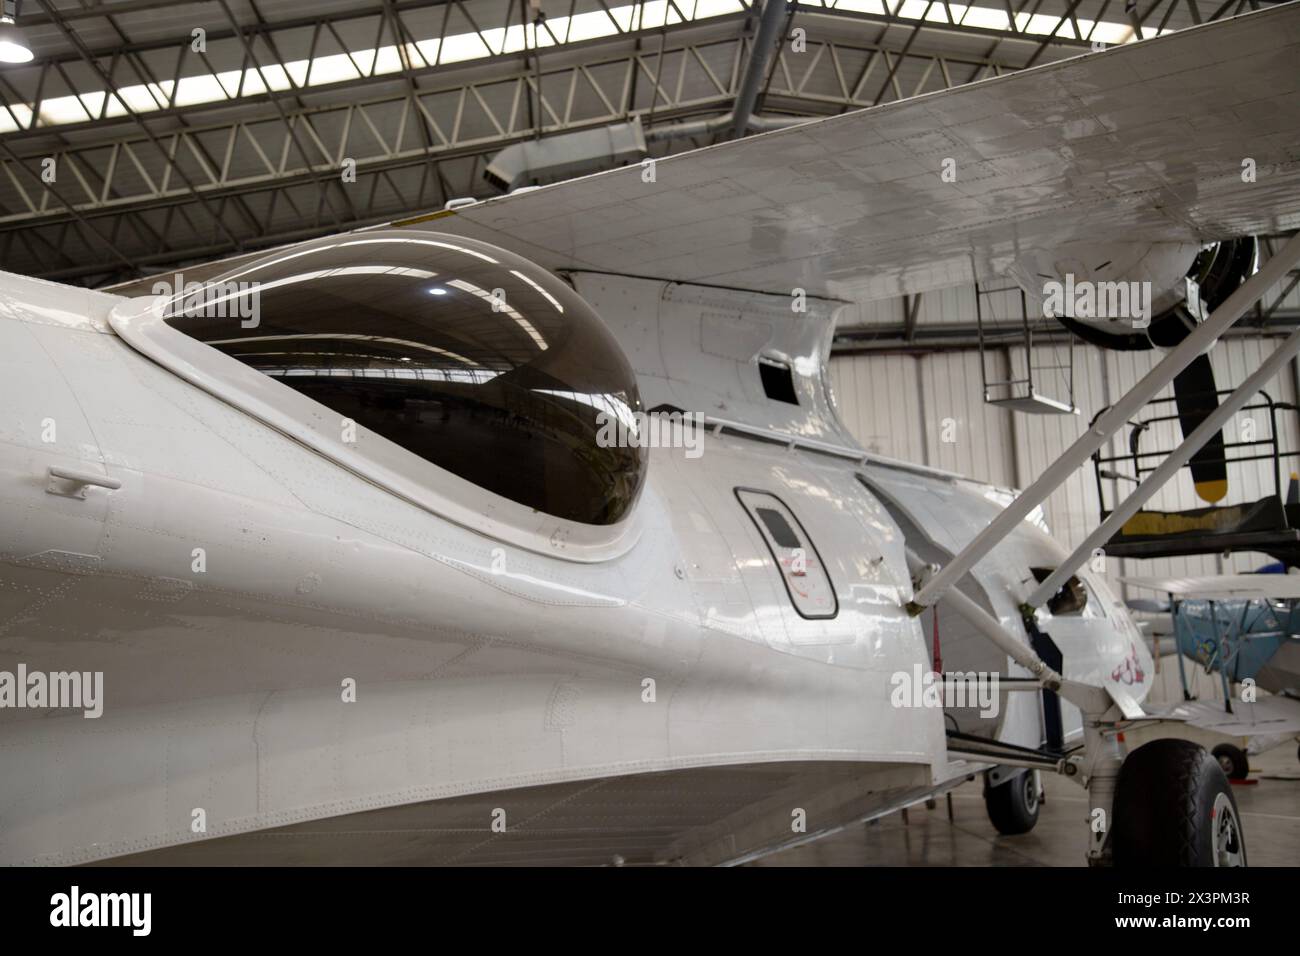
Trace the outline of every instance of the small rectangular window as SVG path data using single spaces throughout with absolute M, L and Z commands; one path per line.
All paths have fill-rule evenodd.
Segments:
M 799 404 L 794 387 L 791 369 L 788 365 L 770 360 L 759 358 L 759 365 L 760 374 L 765 394 L 769 399 L 795 405 Z
M 754 509 L 778 545 L 784 548 L 796 548 L 800 546 L 799 539 L 781 514 L 772 508 L 759 507 Z

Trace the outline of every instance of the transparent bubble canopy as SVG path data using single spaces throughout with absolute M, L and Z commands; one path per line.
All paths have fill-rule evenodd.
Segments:
M 631 421 L 641 405 L 633 373 L 616 340 L 590 306 L 558 278 L 525 259 L 486 244 L 415 230 L 382 230 L 320 240 L 273 253 L 169 302 L 166 323 L 301 393 L 430 462 L 489 491 L 555 517 L 596 525 L 615 524 L 631 511 L 647 471 L 644 453 L 635 447 L 601 447 L 602 425 L 611 420 Z

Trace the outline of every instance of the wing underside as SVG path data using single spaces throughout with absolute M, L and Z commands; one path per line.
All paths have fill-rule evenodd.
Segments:
M 815 294 L 857 301 L 948 286 L 1002 271 L 1025 252 L 1080 241 L 1204 241 L 1300 228 L 1300 3 L 1294 3 L 969 85 L 658 160 L 651 177 L 642 165 L 630 166 L 407 221 L 431 229 L 468 235 L 516 250 L 552 269 L 582 269 L 786 293 L 797 286 Z
M 1074 243 L 1197 242 L 1300 229 L 1300 1 L 948 90 L 659 159 L 651 172 L 637 164 L 395 223 L 478 238 L 520 253 L 551 269 L 601 272 L 785 294 L 798 287 L 813 295 L 858 302 L 945 287 L 1004 273 L 1017 259 Z M 256 253 L 184 270 L 187 281 L 212 279 Z M 123 295 L 148 294 L 157 276 L 112 288 Z
M 1126 576 L 1123 581 L 1133 586 L 1174 596 L 1182 599 L 1227 600 L 1300 599 L 1300 576 L 1283 574 L 1238 574 L 1187 578 L 1170 578 Z

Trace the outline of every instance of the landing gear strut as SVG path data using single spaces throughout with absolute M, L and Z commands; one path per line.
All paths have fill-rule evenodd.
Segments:
M 1124 687 L 1112 684 L 1104 688 L 1064 678 L 979 605 L 956 588 L 945 595 L 959 615 L 1032 675 L 1032 679 L 1008 678 L 1002 689 L 1010 691 L 1051 690 L 1077 707 L 1082 717 L 1083 747 L 1066 755 L 978 743 L 962 734 L 949 734 L 949 755 L 986 762 L 995 751 L 997 762 L 1007 766 L 1048 767 L 1081 784 L 1088 793 L 1090 841 L 1087 855 L 1089 866 L 1246 866 L 1246 856 L 1241 819 L 1231 787 L 1217 759 L 1200 746 L 1187 741 L 1166 738 L 1153 741 L 1126 755 L 1122 737 L 1125 728 L 1148 718 Z M 1024 833 L 1029 829 L 1030 795 L 1023 778 L 1034 778 L 1032 793 L 1038 796 L 1036 775 L 1028 772 L 985 794 L 991 819 L 1002 833 Z M 917 592 L 936 568 L 925 563 L 909 548 L 906 553 Z M 1026 631 L 1032 639 L 1037 630 L 1036 612 L 1028 603 L 1021 608 Z M 1035 822 L 1040 798 L 1031 805 Z

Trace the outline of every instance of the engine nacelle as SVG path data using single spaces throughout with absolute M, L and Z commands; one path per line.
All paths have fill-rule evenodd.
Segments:
M 1174 347 L 1257 268 L 1257 245 L 1253 236 L 1202 245 L 1191 243 L 1078 243 L 1047 251 L 1026 254 L 1015 261 L 1009 271 L 1026 295 L 1032 315 L 1055 318 L 1081 339 L 1104 348 L 1127 350 Z
M 1185 300 L 1186 292 L 1183 280 L 1201 248 L 1196 243 L 1075 243 L 1056 249 L 1022 255 L 1009 270 L 1025 293 L 1033 315 L 1074 320 L 1104 333 L 1125 335 L 1148 328 L 1154 318 Z

